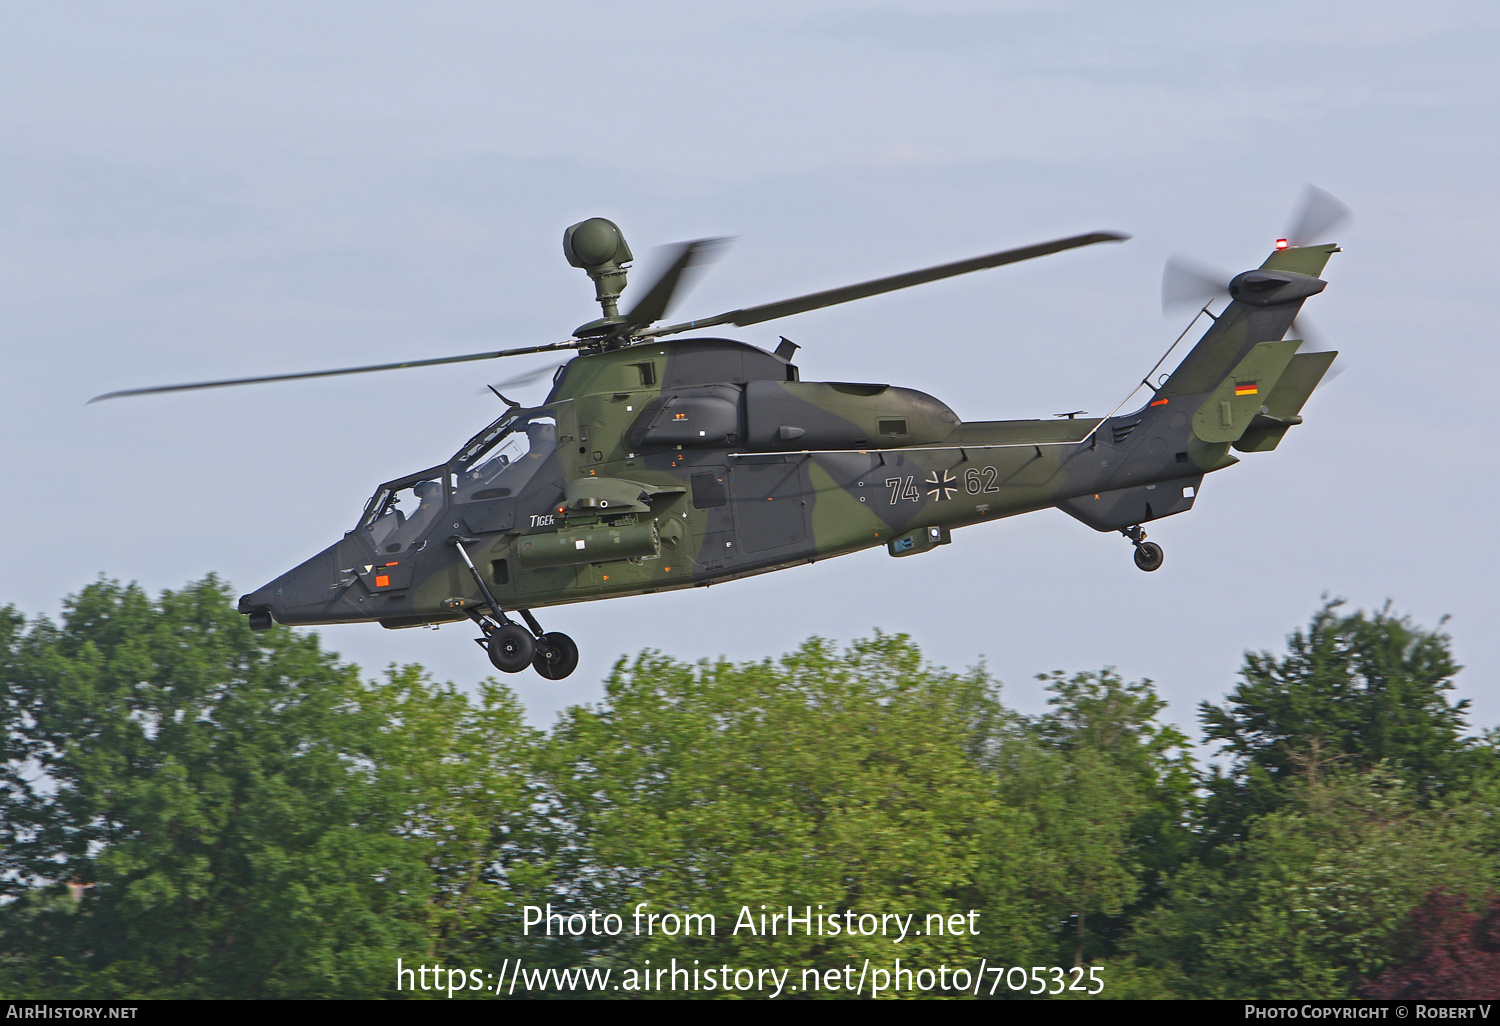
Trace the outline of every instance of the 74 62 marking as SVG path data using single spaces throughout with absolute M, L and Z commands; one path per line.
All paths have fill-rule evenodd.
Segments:
M 885 485 L 891 489 L 890 498 L 890 504 L 894 505 L 903 500 L 907 500 L 920 503 L 921 495 L 915 486 L 915 476 L 908 476 L 904 478 L 897 477 L 884 480 Z

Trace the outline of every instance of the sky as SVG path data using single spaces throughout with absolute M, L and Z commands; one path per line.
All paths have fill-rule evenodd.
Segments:
M 1207 478 L 1192 512 L 1147 526 L 1167 555 L 1159 573 L 1138 572 L 1128 543 L 1050 510 L 962 530 L 950 546 L 897 562 L 878 549 L 715 588 L 543 610 L 542 623 L 577 640 L 583 660 L 567 681 L 506 677 L 539 726 L 571 703 L 597 701 L 613 662 L 649 647 L 687 660 L 776 658 L 814 634 L 844 642 L 875 632 L 908 633 L 935 664 L 987 667 L 1015 709 L 1045 709 L 1038 672 L 1104 668 L 1156 681 L 1171 720 L 1195 734 L 1198 702 L 1224 700 L 1248 649 L 1278 651 L 1328 596 L 1451 631 L 1476 727 L 1500 725 L 1500 641 L 1493 518 L 1500 494 L 1489 416 L 1500 365 L 1493 325 L 1500 152 L 1500 8 L 1480 2 L 1271 5 L 899 2 L 552 4 L 333 2 L 0 4 L 0 468 L 14 495 L 0 509 L 7 546 L 0 601 L 42 615 L 101 574 L 157 592 L 214 573 L 249 592 L 350 530 L 377 483 L 438 463 L 500 411 L 485 386 L 550 362 L 542 358 L 84 404 L 113 389 L 404 360 L 558 341 L 596 314 L 590 282 L 561 255 L 562 229 L 590 215 L 617 221 L 638 257 L 634 281 L 646 282 L 660 245 L 727 235 L 736 243 L 671 313 L 686 319 L 1079 232 L 1117 229 L 1134 237 L 734 331 L 752 345 L 795 340 L 803 379 L 881 381 L 929 391 L 970 421 L 1110 410 L 1152 366 L 1186 320 L 1160 310 L 1161 268 L 1174 252 L 1233 273 L 1258 265 L 1287 226 L 1306 182 L 1330 191 L 1355 211 L 1306 316 L 1346 372 L 1317 392 L 1280 448 Z M 371 672 L 413 661 L 466 688 L 491 673 L 468 625 L 431 630 L 325 627 L 325 644 Z

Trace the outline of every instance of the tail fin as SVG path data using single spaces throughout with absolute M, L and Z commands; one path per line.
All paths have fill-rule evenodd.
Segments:
M 1299 340 L 1286 339 L 1256 343 L 1201 403 L 1192 417 L 1192 433 L 1200 441 L 1210 443 L 1236 443 L 1260 413 L 1294 357 Z
M 1322 245 L 1275 250 L 1258 269 L 1238 275 L 1229 286 L 1233 300 L 1160 388 L 1159 397 L 1170 398 L 1215 392 L 1259 344 L 1281 340 L 1290 328 L 1305 299 L 1322 291 L 1326 283 L 1317 278 L 1337 246 Z

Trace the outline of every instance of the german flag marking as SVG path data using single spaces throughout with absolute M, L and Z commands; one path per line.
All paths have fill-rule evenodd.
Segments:
M 1258 382 L 1237 382 L 1235 388 L 1235 396 L 1255 395 L 1258 394 Z

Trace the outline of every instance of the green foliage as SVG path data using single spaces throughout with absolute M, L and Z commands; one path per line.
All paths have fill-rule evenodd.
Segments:
M 1413 958 L 1413 910 L 1433 893 L 1471 896 L 1473 906 L 1500 890 L 1500 732 L 1466 741 L 1448 638 L 1389 613 L 1345 615 L 1328 603 L 1280 656 L 1252 653 L 1226 705 L 1202 707 L 1206 733 L 1233 757 L 1229 769 L 1201 777 L 1149 681 L 1127 682 L 1112 671 L 1046 674 L 1050 711 L 1032 718 L 1008 712 L 982 668 L 958 674 L 928 664 L 907 637 L 880 634 L 842 650 L 816 637 L 779 661 L 686 664 L 651 651 L 616 667 L 597 706 L 570 709 L 547 735 L 524 727 L 516 699 L 493 680 L 466 694 L 404 666 L 370 682 L 303 633 L 252 633 L 214 577 L 153 600 L 136 588 L 101 580 L 68 602 L 60 624 L 0 611 L 0 995 L 23 997 L 368 997 L 394 994 L 396 960 L 493 972 L 518 955 L 530 966 L 637 968 L 676 959 L 778 970 L 874 963 L 1103 966 L 1108 997 L 1347 997 L 1365 981 L 1398 979 Z M 907 938 L 759 933 L 763 912 L 913 914 Z M 557 912 L 621 912 L 628 928 L 618 936 L 523 937 L 522 906 L 551 904 Z M 712 936 L 634 935 L 634 908 L 644 915 L 712 914 Z M 979 934 L 928 931 L 927 916 L 972 914 Z M 1454 898 L 1426 918 L 1468 922 Z M 734 929 L 748 907 L 757 932 Z
M 1201 716 L 1208 741 L 1218 741 L 1235 762 L 1230 773 L 1209 779 L 1208 836 L 1215 841 L 1244 837 L 1250 820 L 1281 807 L 1289 798 L 1288 782 L 1299 777 L 1315 781 L 1332 767 L 1367 771 L 1383 763 L 1402 776 L 1419 799 L 1434 797 L 1464 782 L 1469 749 L 1462 737 L 1467 700 L 1450 705 L 1447 699 L 1457 668 L 1446 633 L 1425 630 L 1389 612 L 1340 614 L 1337 600 L 1316 612 L 1306 631 L 1298 630 L 1288 637 L 1288 653 L 1280 660 L 1269 653 L 1247 653 L 1241 681 L 1225 707 L 1202 703 Z
M 26 892 L 0 916 L 8 991 L 29 996 L 320 997 L 369 995 L 390 989 L 395 957 L 463 943 L 494 905 L 496 888 L 477 885 L 503 859 L 506 822 L 529 803 L 522 762 L 528 739 L 511 696 L 491 686 L 477 708 L 453 690 L 428 686 L 414 668 L 391 672 L 384 684 L 369 685 L 318 647 L 316 638 L 281 630 L 255 636 L 231 607 L 225 586 L 211 578 L 153 603 L 138 589 L 100 581 L 69 602 L 61 627 L 40 620 L 25 632 L 11 616 L 4 659 L 8 735 L 41 772 L 8 793 L 4 819 L 18 835 L 4 856 L 6 875 Z M 81 903 L 64 896 L 68 880 L 89 890 Z
M 1174 876 L 1160 905 L 1140 919 L 1125 948 L 1174 979 L 1177 992 L 1190 997 L 1334 998 L 1351 996 L 1361 980 L 1374 978 L 1400 960 L 1400 930 L 1414 907 L 1435 887 L 1482 895 L 1496 885 L 1493 799 L 1473 784 L 1495 779 L 1493 753 L 1462 738 L 1466 702 L 1449 703 L 1455 666 L 1447 634 L 1426 630 L 1389 612 L 1341 614 L 1339 602 L 1329 602 L 1289 638 L 1285 656 L 1247 653 L 1241 682 L 1224 706 L 1202 705 L 1205 734 L 1234 758 L 1228 773 L 1215 768 L 1203 781 L 1206 797 L 1198 829 L 1203 851 Z
M 1224 998 L 1333 999 L 1350 997 L 1361 980 L 1374 978 L 1400 958 L 1398 939 L 1409 914 L 1433 887 L 1480 894 L 1494 885 L 1494 858 L 1474 846 L 1475 808 L 1467 805 L 1419 807 L 1409 789 L 1395 773 L 1379 768 L 1363 775 L 1346 770 L 1327 780 L 1296 786 L 1282 809 L 1253 821 L 1247 840 L 1232 843 L 1217 864 L 1190 863 L 1172 882 L 1162 906 L 1142 919 L 1128 945 L 1142 963 L 1168 969 L 1183 997 Z
M 1007 830 L 1008 813 L 996 800 L 992 781 L 968 755 L 986 749 L 1003 718 L 991 682 L 979 670 L 960 676 L 928 667 L 906 637 L 880 635 L 840 653 L 817 638 L 778 662 L 685 664 L 650 652 L 615 669 L 599 708 L 573 708 L 555 731 L 546 758 L 559 816 L 573 830 L 573 867 L 558 896 L 572 906 L 630 910 L 643 901 L 647 912 L 713 913 L 718 935 L 688 944 L 658 934 L 626 943 L 618 957 L 640 959 L 669 952 L 754 966 L 837 964 L 871 955 L 935 962 L 971 953 L 972 937 L 911 937 L 897 948 L 878 938 L 731 935 L 739 909 L 797 910 L 914 913 L 960 913 L 983 906 L 986 897 L 972 880 Z
M 1000 793 L 1008 806 L 1024 813 L 1042 854 L 1027 868 L 1028 890 L 1063 943 L 1047 953 L 1050 959 L 1075 966 L 1114 953 L 1113 940 L 1121 932 L 1126 912 L 1160 891 L 1163 879 L 1192 849 L 1187 823 L 1194 799 L 1194 781 L 1181 732 L 1154 719 L 1164 706 L 1148 681 L 1126 682 L 1108 668 L 1100 673 L 1046 674 L 1052 711 L 1011 731 L 997 778 Z

